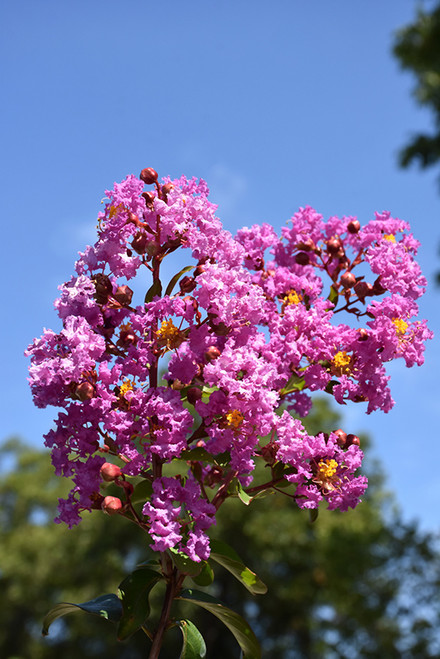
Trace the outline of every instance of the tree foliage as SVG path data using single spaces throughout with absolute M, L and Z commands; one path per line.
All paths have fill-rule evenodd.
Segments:
M 424 133 L 416 134 L 400 152 L 400 163 L 404 168 L 416 161 L 423 169 L 435 165 L 440 161 L 440 4 L 436 4 L 431 12 L 419 9 L 416 20 L 411 24 L 400 30 L 396 35 L 393 47 L 393 51 L 403 68 L 412 72 L 416 78 L 416 84 L 414 90 L 414 95 L 418 102 L 432 111 L 434 119 L 434 128 L 431 134 Z
M 440 612 L 437 594 L 440 583 L 439 553 L 433 537 L 419 532 L 416 525 L 406 524 L 393 508 L 391 496 L 387 495 L 379 465 L 370 461 L 368 495 L 356 511 L 327 514 L 322 508 L 315 523 L 281 494 L 258 498 L 247 507 L 238 498 L 227 502 L 218 520 L 218 535 L 236 549 L 245 563 L 258 573 L 269 588 L 269 596 L 251 596 L 227 571 L 214 564 L 216 578 L 210 592 L 249 620 L 262 645 L 264 655 L 286 659 L 354 657 L 438 657 Z M 145 638 L 140 631 L 126 643 L 118 643 L 114 626 L 106 621 L 78 612 L 54 623 L 48 638 L 40 638 L 42 617 L 57 601 L 80 602 L 114 591 L 127 572 L 150 556 L 139 529 L 125 520 L 111 518 L 97 511 L 87 516 L 81 525 L 71 530 L 53 524 L 57 496 L 65 496 L 68 484 L 53 475 L 47 453 L 33 449 L 16 439 L 6 442 L 1 449 L 3 477 L 0 486 L 1 529 L 0 534 L 0 584 L 3 602 L 0 629 L 0 645 L 4 659 L 97 657 L 139 659 L 145 655 Z M 208 658 L 239 657 L 236 641 L 211 614 L 182 601 L 174 603 L 174 616 L 183 617 L 187 609 L 206 640 Z M 309 421 L 311 432 L 334 429 L 338 416 L 319 400 Z M 178 657 L 181 641 L 177 631 L 165 644 L 161 657 Z M 151 605 L 157 611 L 161 602 L 161 593 L 153 594 Z

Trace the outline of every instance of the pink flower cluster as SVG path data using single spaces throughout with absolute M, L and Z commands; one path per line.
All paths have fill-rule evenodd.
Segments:
M 365 477 L 357 475 L 363 456 L 358 444 L 342 432 L 309 436 L 298 418 L 310 411 L 310 391 L 326 391 L 339 403 L 366 403 L 366 412 L 393 407 L 385 365 L 402 356 L 408 366 L 423 364 L 424 342 L 433 336 L 424 321 L 417 320 L 417 300 L 427 285 L 414 258 L 418 246 L 405 223 L 383 212 L 363 227 L 352 217 L 324 219 L 310 207 L 299 209 L 279 236 L 269 224 L 239 230 L 235 238 L 222 228 L 204 182 L 184 178 L 159 184 L 155 171 L 147 167 L 140 179 L 130 176 L 107 193 L 105 209 L 98 217 L 98 241 L 80 254 L 74 278 L 60 287 L 61 293 L 55 305 L 64 328 L 58 333 L 48 330 L 28 348 L 31 387 L 36 406 L 54 405 L 61 408 L 55 427 L 45 437 L 57 473 L 72 478 L 74 486 L 67 500 L 60 501 L 59 518 L 71 526 L 80 520 L 80 512 L 102 506 L 102 465 L 110 458 L 120 464 L 126 502 L 120 511 L 147 529 L 158 552 L 175 546 L 195 561 L 209 557 L 207 530 L 215 521 L 215 512 L 228 495 L 243 488 L 249 493 L 287 481 L 300 508 L 316 508 L 324 498 L 331 509 L 355 507 L 367 485 Z M 178 249 L 188 249 L 194 262 L 164 287 L 160 271 L 162 260 Z M 129 481 L 150 480 L 153 491 L 139 514 L 131 503 Z M 143 301 L 133 304 L 133 292 L 127 283 L 141 270 L 150 272 L 150 286 Z M 253 484 L 254 463 L 260 458 L 269 465 L 272 476 L 266 484 Z

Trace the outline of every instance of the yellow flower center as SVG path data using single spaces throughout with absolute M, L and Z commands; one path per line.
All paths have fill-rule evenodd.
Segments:
M 172 349 L 176 348 L 181 344 L 183 339 L 180 330 L 176 327 L 171 319 L 163 321 L 160 328 L 157 332 L 158 339 L 160 344 L 167 347 L 168 349 Z
M 333 368 L 336 374 L 349 374 L 351 371 L 350 365 L 351 367 L 352 357 L 345 351 L 338 351 L 333 358 L 332 361 Z
M 396 333 L 398 337 L 402 337 L 405 333 L 409 325 L 403 320 L 399 318 L 394 318 L 393 317 L 392 322 L 394 324 Z
M 341 480 L 337 474 L 337 471 L 339 466 L 336 460 L 332 459 L 326 459 L 320 461 L 317 466 L 316 477 L 312 480 L 317 484 L 325 491 L 329 492 L 334 491 L 339 487 Z
M 112 218 L 119 212 L 123 210 L 124 210 L 124 206 L 122 203 L 116 206 L 112 205 L 110 207 L 109 213 L 109 217 Z
M 284 296 L 283 300 L 285 305 L 298 305 L 303 299 L 302 295 L 297 293 L 294 289 L 292 289 Z
M 119 396 L 123 398 L 128 391 L 133 391 L 134 387 L 135 384 L 133 380 L 125 379 L 121 386 L 120 387 Z
M 396 242 L 396 239 L 394 235 L 392 234 L 384 234 L 383 237 L 386 240 L 390 242 Z
M 226 414 L 226 419 L 229 425 L 237 429 L 239 428 L 243 421 L 244 417 L 241 412 L 237 411 L 239 410 L 233 409 L 235 410 L 232 410 Z
M 328 459 L 322 460 L 318 463 L 318 470 L 317 475 L 320 481 L 324 481 L 331 480 L 337 472 L 338 464 L 336 460 L 332 459 Z

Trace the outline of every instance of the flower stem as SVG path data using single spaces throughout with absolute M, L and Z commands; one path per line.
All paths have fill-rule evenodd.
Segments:
M 152 645 L 148 659 L 158 659 L 163 640 L 163 637 L 168 626 L 173 599 L 177 595 L 181 588 L 185 575 L 183 575 L 175 568 L 173 568 L 168 580 L 163 604 L 158 626 L 154 634 Z

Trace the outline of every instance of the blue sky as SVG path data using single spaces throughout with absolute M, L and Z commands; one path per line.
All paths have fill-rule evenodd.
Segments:
M 414 132 L 431 127 L 430 113 L 417 107 L 411 96 L 413 79 L 401 70 L 391 54 L 393 32 L 415 18 L 415 1 L 378 2 L 276 0 L 272 2 L 229 0 L 154 3 L 147 0 L 77 0 L 73 3 L 23 1 L 3 4 L 0 14 L 3 103 L 0 108 L 2 140 L 3 283 L 1 438 L 16 433 L 38 446 L 51 424 L 55 411 L 34 409 L 28 389 L 24 347 L 46 327 L 57 326 L 52 304 L 59 284 L 70 277 L 78 251 L 92 240 L 101 198 L 114 181 L 152 165 L 161 175 L 202 177 L 207 180 L 225 226 L 233 232 L 244 225 L 270 221 L 278 230 L 299 207 L 309 204 L 325 215 L 357 215 L 362 224 L 382 209 L 410 222 L 422 246 L 419 259 L 431 285 L 421 304 L 421 315 L 440 336 L 439 291 L 434 286 L 434 274 L 440 267 L 439 191 L 435 172 L 403 171 L 397 168 L 397 151 Z M 438 339 L 429 344 L 423 368 L 407 370 L 403 364 L 393 364 L 391 385 L 396 404 L 392 413 L 365 416 L 360 406 L 343 408 L 348 432 L 368 431 L 407 519 L 418 517 L 425 529 L 439 530 L 440 491 L 438 487 Z

